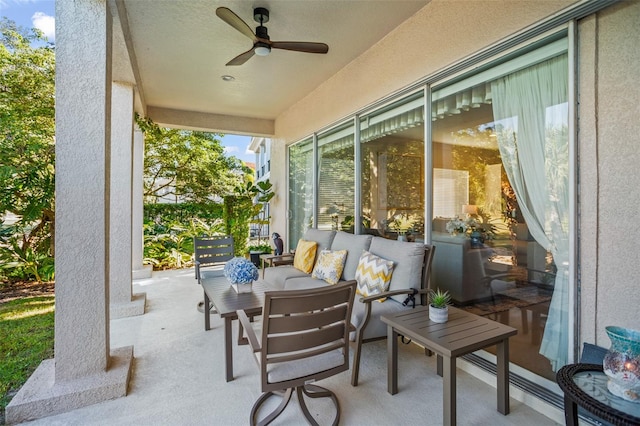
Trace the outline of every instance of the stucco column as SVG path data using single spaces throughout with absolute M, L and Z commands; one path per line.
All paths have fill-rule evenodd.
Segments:
M 133 179 L 132 186 L 133 190 L 132 197 L 132 256 L 133 280 L 137 279 L 150 278 L 152 273 L 152 265 L 143 265 L 143 222 L 144 192 L 143 183 L 144 161 L 144 132 L 136 125 L 134 126 L 133 149 L 133 171 L 132 175 Z
M 109 228 L 110 235 L 109 282 L 110 313 L 112 319 L 120 318 L 144 314 L 146 297 L 145 293 L 132 295 L 132 193 L 133 143 L 133 123 L 134 119 L 133 102 L 134 93 L 133 86 L 129 84 L 113 82 L 112 87 L 111 112 L 111 140 L 110 205 Z
M 58 0 L 56 5 L 56 265 L 55 358 L 43 361 L 5 410 L 8 424 L 51 415 L 125 395 L 133 356 L 133 346 L 111 350 L 109 340 L 109 197 L 111 110 L 111 17 L 106 0 L 80 1 Z

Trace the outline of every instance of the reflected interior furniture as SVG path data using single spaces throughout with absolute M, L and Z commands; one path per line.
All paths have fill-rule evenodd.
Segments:
M 243 310 L 251 317 L 262 314 L 262 307 L 264 303 L 264 294 L 269 288 L 264 281 L 254 281 L 252 287 L 252 292 L 248 293 L 238 293 L 233 289 L 228 281 L 225 277 L 215 277 L 202 279 L 205 301 L 205 306 L 210 303 L 215 307 L 217 312 L 224 321 L 225 376 L 227 382 L 233 381 L 233 360 L 232 327 L 233 320 L 238 318 L 236 312 L 238 310 Z M 242 338 L 242 327 L 239 323 L 238 345 L 247 345 L 247 340 Z M 205 311 L 205 323 L 209 316 Z
M 202 284 L 202 279 L 207 278 L 213 278 L 223 276 L 223 269 L 225 264 L 234 257 L 234 241 L 232 236 L 228 235 L 222 236 L 206 236 L 194 237 L 194 260 L 195 278 L 198 282 L 198 284 Z M 198 306 L 202 305 L 201 311 L 208 311 L 203 307 L 207 306 L 210 314 L 216 314 L 214 307 L 204 302 L 200 302 Z M 205 315 L 205 330 L 210 330 L 210 319 L 209 315 Z
M 606 421 L 615 425 L 640 425 L 640 403 L 627 401 L 610 393 L 607 387 L 608 377 L 604 374 L 602 364 L 591 364 L 579 363 L 566 365 L 558 370 L 556 378 L 559 386 L 564 393 L 565 422 L 567 426 L 578 426 L 578 406 Z
M 311 383 L 348 370 L 349 366 L 349 333 L 351 328 L 350 321 L 356 286 L 356 281 L 349 281 L 331 286 L 307 290 L 269 291 L 265 293 L 260 336 L 259 338 L 248 315 L 242 310 L 238 310 L 237 315 L 246 332 L 248 340 L 260 369 L 261 389 L 263 393 L 254 404 L 251 411 L 250 424 L 268 424 L 283 412 L 295 390 L 304 415 L 311 424 L 317 424 L 306 405 L 304 397 L 314 398 L 329 397 L 336 407 L 336 415 L 333 424 L 337 424 L 340 417 L 340 406 L 335 394 L 331 391 Z M 258 421 L 260 407 L 274 394 L 282 397 L 280 404 L 260 421 Z
M 449 307 L 449 320 L 445 323 L 435 323 L 429 319 L 428 305 L 392 315 L 382 315 L 382 321 L 387 324 L 388 334 L 387 344 L 388 352 L 388 392 L 393 395 L 398 392 L 398 336 L 403 335 L 437 354 L 437 374 L 443 378 L 443 425 L 456 425 L 456 358 L 463 355 L 494 345 L 497 349 L 497 410 L 504 415 L 509 414 L 509 338 L 517 333 L 516 329 L 497 322 L 453 307 Z

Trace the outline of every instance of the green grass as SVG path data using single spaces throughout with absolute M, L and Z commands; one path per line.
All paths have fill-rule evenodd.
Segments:
M 43 360 L 54 357 L 54 296 L 48 296 L 44 297 L 30 297 L 9 302 L 0 305 L 0 359 L 0 425 L 3 421 L 5 408 L 15 393 L 25 382 Z

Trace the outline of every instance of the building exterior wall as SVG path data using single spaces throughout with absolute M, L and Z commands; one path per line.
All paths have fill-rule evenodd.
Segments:
M 579 167 L 580 255 L 581 312 L 580 341 L 594 342 L 607 348 L 610 344 L 605 332 L 605 326 L 614 325 L 640 329 L 640 322 L 637 310 L 640 303 L 635 267 L 639 263 L 637 218 L 640 201 L 640 188 L 637 183 L 640 158 L 637 141 L 640 133 L 640 90 L 637 83 L 640 78 L 640 26 L 640 3 L 628 1 L 614 5 L 579 23 L 579 109 L 579 131 L 578 135 Z
M 610 346 L 603 327 L 613 324 L 640 329 L 637 313 L 640 297 L 631 269 L 640 259 L 634 244 L 637 234 L 634 222 L 640 199 L 640 189 L 636 186 L 639 155 L 634 142 L 640 132 L 637 116 L 639 101 L 638 81 L 640 2 L 620 2 L 580 21 L 578 27 L 578 98 L 580 103 L 577 141 L 578 155 L 578 212 L 580 216 L 578 238 L 578 282 L 581 286 L 578 342 L 594 342 L 605 347 Z M 272 202 L 273 229 L 286 229 L 287 193 L 287 145 L 351 116 L 368 105 L 532 25 L 574 2 L 569 1 L 547 2 L 433 1 L 376 45 L 276 119 L 276 135 L 272 138 L 271 179 L 279 194 Z

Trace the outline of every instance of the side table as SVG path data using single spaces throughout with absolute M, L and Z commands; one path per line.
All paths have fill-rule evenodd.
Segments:
M 557 373 L 557 383 L 564 393 L 565 419 L 566 425 L 578 425 L 577 407 L 579 406 L 602 419 L 615 425 L 640 425 L 640 403 L 627 401 L 610 393 L 607 387 L 608 378 L 603 372 L 602 364 L 577 364 L 564 365 Z

